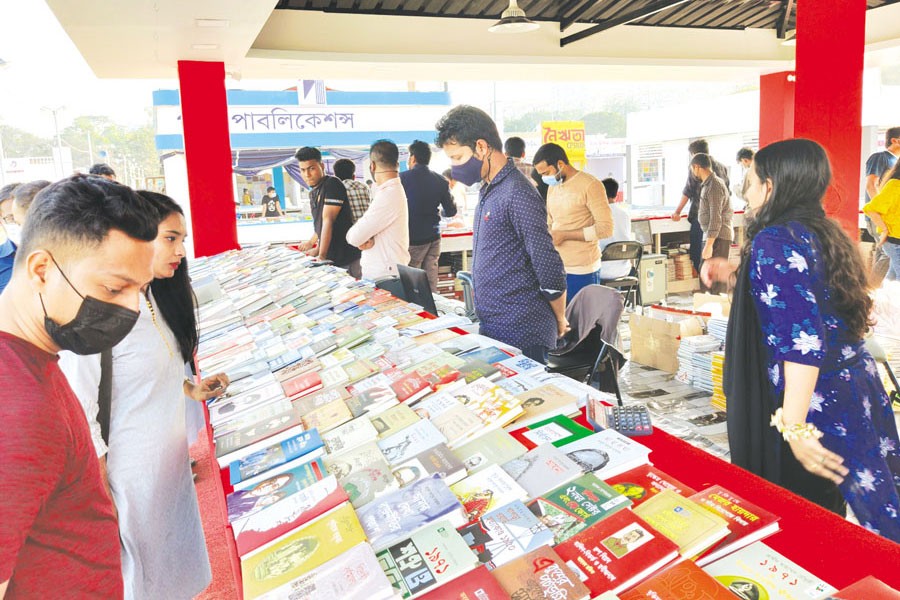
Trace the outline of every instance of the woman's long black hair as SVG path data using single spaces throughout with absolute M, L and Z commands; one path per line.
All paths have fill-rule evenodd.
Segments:
M 155 278 L 150 285 L 159 312 L 175 336 L 184 362 L 192 364 L 199 337 L 195 310 L 196 301 L 189 278 L 187 260 L 183 259 L 175 271 L 174 276 L 170 278 Z M 141 190 L 136 192 L 152 203 L 160 213 L 160 221 L 164 220 L 174 213 L 184 214 L 182 208 L 168 196 L 151 191 Z
M 748 260 L 754 236 L 767 227 L 794 221 L 803 224 L 816 236 L 827 283 L 836 312 L 842 317 L 851 333 L 861 339 L 871 325 L 870 316 L 873 304 L 869 291 L 867 272 L 857 248 L 838 223 L 826 215 L 822 199 L 831 181 L 831 169 L 825 150 L 816 142 L 806 139 L 791 139 L 774 143 L 759 150 L 754 157 L 753 167 L 760 182 L 771 181 L 772 191 L 769 200 L 758 209 L 747 224 L 743 258 Z

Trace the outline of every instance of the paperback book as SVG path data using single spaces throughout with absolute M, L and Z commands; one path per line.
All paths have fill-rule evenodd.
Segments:
M 553 544 L 553 533 L 530 512 L 523 502 L 516 500 L 486 514 L 480 519 L 460 527 L 458 531 L 482 564 L 489 569 L 493 569 L 533 550 L 541 546 Z
M 574 479 L 583 473 L 580 466 L 551 444 L 542 444 L 523 455 L 502 465 L 503 470 L 507 472 L 517 483 L 525 489 L 530 498 L 535 498 Z
M 491 465 L 485 469 L 469 476 L 450 487 L 466 509 L 467 521 L 473 521 L 480 518 L 489 512 L 516 500 L 526 500 L 528 496 L 526 491 L 508 474 L 498 465 Z
M 270 470 L 296 461 L 305 462 L 310 461 L 324 453 L 324 445 L 316 429 L 311 429 L 294 436 L 230 463 L 229 468 L 231 485 L 235 486 L 243 482 L 247 485 L 254 478 Z
M 515 600 L 537 600 L 563 598 L 567 600 L 588 600 L 591 596 L 590 591 L 563 561 L 552 547 L 542 546 L 495 569 L 491 573 L 506 592 Z
M 617 491 L 632 500 L 634 507 L 639 505 L 664 489 L 669 489 L 685 497 L 695 494 L 694 490 L 666 473 L 650 465 L 644 465 L 615 476 L 606 478 L 605 481 Z
M 392 467 L 394 476 L 400 486 L 404 487 L 432 475 L 439 475 L 447 485 L 452 485 L 467 476 L 467 472 L 461 460 L 444 444 L 439 444 L 420 453 L 414 457 Z
M 671 490 L 663 490 L 636 508 L 635 512 L 653 527 L 678 545 L 680 554 L 690 560 L 706 550 L 729 534 L 728 521 L 693 501 L 683 497 Z
M 592 435 L 593 431 L 577 423 L 572 419 L 564 415 L 556 415 L 546 419 L 534 422 L 530 425 L 510 431 L 511 435 L 523 444 L 526 448 L 531 449 L 543 444 L 552 444 L 558 448 Z

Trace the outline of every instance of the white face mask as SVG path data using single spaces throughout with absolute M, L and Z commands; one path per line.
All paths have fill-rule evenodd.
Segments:
M 4 225 L 6 233 L 8 237 L 16 246 L 20 246 L 21 234 L 21 228 L 18 224 L 12 223 L 8 223 Z

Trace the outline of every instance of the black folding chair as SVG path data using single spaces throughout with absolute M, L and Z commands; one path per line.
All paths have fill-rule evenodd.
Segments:
M 622 407 L 623 403 L 618 382 L 618 372 L 626 361 L 618 349 L 605 341 L 602 326 L 599 322 L 593 322 L 590 331 L 580 342 L 576 341 L 577 332 L 570 332 L 564 339 L 568 338 L 570 344 L 548 354 L 548 371 L 562 374 L 605 392 L 614 394 Z M 575 296 L 566 309 L 567 319 L 580 302 L 591 301 L 584 289 Z M 615 317 L 616 327 L 623 310 L 623 305 L 620 301 L 615 308 L 619 313 Z
M 611 242 L 602 252 L 602 261 L 631 261 L 631 271 L 625 276 L 607 280 L 602 280 L 601 284 L 619 290 L 624 296 L 626 306 L 635 306 L 641 304 L 639 269 L 640 262 L 643 254 L 643 245 L 638 241 Z

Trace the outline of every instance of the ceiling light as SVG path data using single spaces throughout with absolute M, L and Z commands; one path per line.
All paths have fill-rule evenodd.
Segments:
M 219 44 L 214 44 L 198 43 L 191 46 L 194 50 L 215 50 L 219 48 Z
M 195 26 L 203 28 L 221 28 L 228 27 L 230 23 L 229 20 L 221 19 L 205 19 L 201 18 L 199 19 L 195 19 Z
M 492 33 L 522 33 L 532 31 L 539 28 L 538 24 L 528 19 L 524 11 L 518 7 L 516 0 L 510 0 L 509 6 L 502 14 L 500 20 L 487 30 Z

